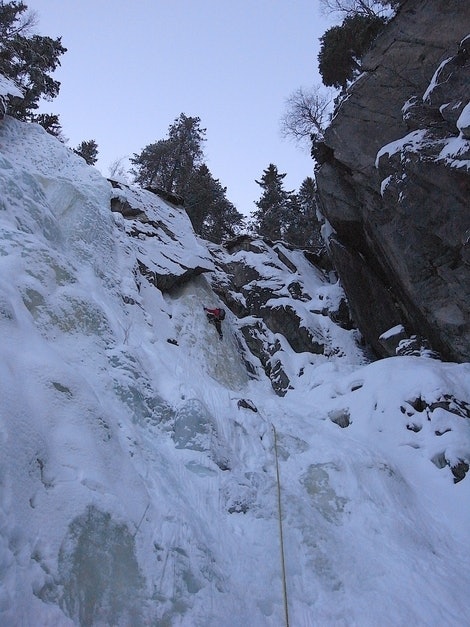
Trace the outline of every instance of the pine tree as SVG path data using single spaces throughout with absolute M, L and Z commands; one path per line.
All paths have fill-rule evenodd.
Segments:
M 205 238 L 216 243 L 220 243 L 225 240 L 232 238 L 242 230 L 244 226 L 244 217 L 226 197 L 226 188 L 221 188 L 223 193 L 217 196 L 215 201 L 211 205 L 210 210 L 204 222 L 201 235 Z M 220 184 L 216 181 L 219 186 Z
M 284 190 L 283 183 L 286 173 L 279 173 L 277 167 L 273 164 L 269 164 L 268 168 L 264 170 L 260 181 L 256 181 L 263 191 L 260 199 L 254 203 L 259 208 L 252 213 L 255 229 L 259 234 L 272 240 L 282 239 L 287 225 L 291 192 Z
M 97 162 L 98 154 L 98 146 L 95 140 L 91 139 L 92 140 L 82 141 L 73 151 L 84 159 L 88 165 L 93 165 Z
M 345 88 L 348 81 L 354 77 L 354 73 L 361 71 L 360 59 L 367 51 L 373 41 L 385 24 L 386 19 L 375 15 L 368 15 L 354 14 L 345 18 L 340 26 L 335 26 L 327 30 L 320 39 L 320 51 L 318 55 L 319 69 L 324 85 L 340 88 Z
M 67 51 L 62 45 L 60 37 L 55 39 L 46 36 L 34 35 L 30 32 L 35 22 L 34 15 L 27 11 L 27 5 L 21 1 L 2 2 L 0 4 L 0 73 L 13 80 L 24 92 L 24 99 L 14 99 L 10 104 L 9 109 L 10 114 L 20 119 L 29 121 L 34 119 L 33 112 L 37 108 L 40 98 L 51 100 L 58 95 L 60 86 L 59 81 L 53 80 L 49 74 L 55 70 L 60 63 L 59 57 Z
M 169 128 L 168 137 L 146 146 L 140 154 L 135 154 L 130 160 L 134 167 L 132 172 L 135 176 L 135 181 L 144 186 L 153 186 L 178 195 L 185 197 L 188 190 L 189 181 L 195 169 L 202 163 L 203 153 L 202 145 L 205 140 L 206 129 L 201 128 L 199 117 L 189 117 L 182 113 Z
M 146 146 L 140 154 L 135 154 L 129 161 L 135 166 L 131 171 L 135 178 L 135 182 L 145 187 L 153 186 L 165 189 L 166 180 L 168 179 L 168 173 L 171 155 L 171 148 L 169 140 L 159 140 Z
M 226 197 L 226 187 L 222 186 L 218 179 L 214 178 L 206 165 L 202 164 L 194 172 L 188 184 L 188 190 L 185 200 L 185 207 L 196 233 L 211 241 L 218 243 L 229 237 L 233 237 L 243 224 L 243 217 Z
M 285 240 L 292 245 L 304 248 L 317 248 L 323 246 L 323 241 L 320 234 L 320 230 L 321 226 L 317 217 L 316 185 L 313 177 L 306 177 L 302 183 L 297 194 L 291 195 L 290 200 L 290 209 L 288 223 L 285 233 Z
M 195 168 L 202 162 L 203 154 L 202 144 L 205 139 L 206 130 L 200 127 L 200 117 L 189 117 L 182 113 L 180 115 L 169 128 L 169 140 L 173 147 L 173 156 L 172 165 L 166 187 L 166 191 L 174 191 L 184 197 L 191 176 Z
M 201 235 L 204 222 L 209 212 L 209 209 L 216 195 L 215 182 L 207 166 L 202 163 L 193 173 L 191 180 L 191 184 L 185 199 L 185 207 L 195 232 Z
M 135 154 L 130 160 L 134 167 L 132 171 L 136 182 L 146 187 L 158 188 L 177 195 L 183 198 L 186 210 L 196 233 L 219 244 L 224 238 L 233 236 L 243 225 L 243 217 L 226 197 L 226 188 L 213 176 L 204 162 L 202 145 L 205 140 L 206 129 L 202 128 L 200 118 L 187 116 L 182 113 L 169 128 L 168 137 L 146 146 L 140 154 Z
M 42 114 L 31 114 L 29 117 L 30 121 L 36 123 L 40 125 L 51 135 L 55 137 L 65 144 L 69 140 L 64 136 L 62 127 L 58 115 L 54 114 L 40 113 Z

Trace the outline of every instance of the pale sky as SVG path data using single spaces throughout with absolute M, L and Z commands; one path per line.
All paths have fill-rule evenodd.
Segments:
M 169 126 L 180 113 L 201 118 L 201 126 L 207 129 L 205 147 L 206 162 L 213 176 L 227 187 L 227 196 L 245 215 L 252 211 L 262 191 L 255 182 L 271 162 L 288 175 L 284 180 L 286 189 L 297 189 L 304 178 L 312 174 L 313 164 L 308 153 L 280 136 L 280 119 L 285 109 L 285 100 L 298 87 L 308 88 L 321 82 L 317 68 L 318 40 L 328 26 L 316 0 L 25 0 L 29 8 L 38 14 L 37 32 L 54 37 L 60 36 L 68 51 L 61 59 L 61 67 L 54 75 L 61 83 L 60 95 L 41 110 L 59 114 L 64 133 L 73 148 L 83 140 L 96 139 L 99 149 L 98 169 L 107 177 L 110 164 L 119 158 L 139 153 L 147 145 L 165 137 Z

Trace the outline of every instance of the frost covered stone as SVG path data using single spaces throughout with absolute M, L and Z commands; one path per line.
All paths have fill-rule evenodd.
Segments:
M 462 111 L 456 125 L 460 132 L 463 138 L 470 139 L 470 102 L 468 102 Z
M 214 266 L 206 250 L 198 243 L 190 225 L 189 217 L 181 206 L 176 206 L 150 191 L 137 188 L 115 181 L 111 181 L 113 188 L 110 209 L 123 215 L 125 219 L 123 225 L 126 231 L 131 237 L 136 238 L 137 260 L 140 272 L 158 288 L 166 291 L 184 283 L 199 274 L 213 270 Z

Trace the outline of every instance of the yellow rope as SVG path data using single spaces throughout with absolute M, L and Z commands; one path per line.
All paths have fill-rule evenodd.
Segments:
M 273 424 L 272 426 L 274 437 L 274 446 L 276 465 L 277 489 L 278 510 L 281 556 L 282 575 L 285 619 L 286 627 L 289 627 L 288 603 L 287 598 L 286 572 L 285 565 L 283 530 L 282 520 L 281 497 L 281 491 L 277 443 L 277 433 Z

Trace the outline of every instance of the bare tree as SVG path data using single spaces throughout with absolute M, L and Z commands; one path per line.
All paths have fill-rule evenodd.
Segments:
M 371 17 L 375 16 L 382 17 L 392 8 L 398 6 L 399 0 L 320 0 L 320 6 L 325 14 L 335 13 L 345 17 L 353 15 L 362 15 Z
M 308 91 L 300 88 L 293 92 L 286 102 L 286 110 L 281 120 L 281 135 L 286 138 L 291 138 L 300 143 L 315 141 L 321 141 L 323 138 L 324 131 L 329 121 L 329 114 L 333 100 L 331 92 L 316 85 L 312 90 Z
M 2 1 L 0 4 L 0 39 L 2 42 L 20 35 L 27 37 L 31 35 L 38 23 L 38 17 L 36 12 L 28 9 L 25 3 L 20 1 L 14 2 L 6 2 Z
M 130 179 L 129 173 L 129 169 L 128 165 L 129 159 L 127 156 L 122 156 L 124 157 L 117 158 L 110 164 L 108 169 L 109 173 L 109 178 L 125 183 L 128 183 Z

